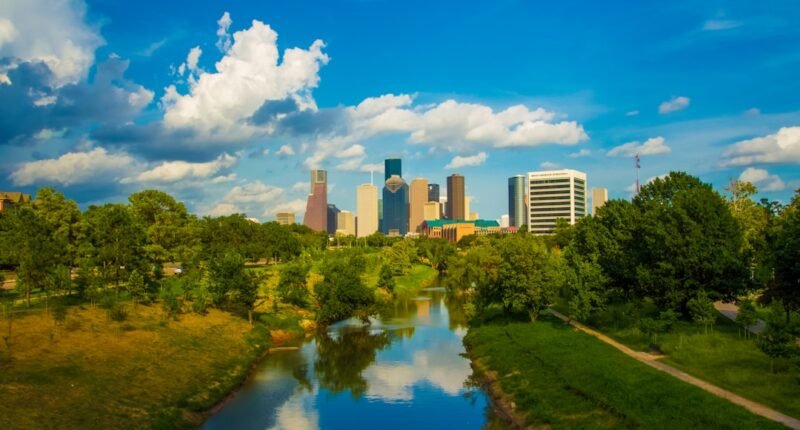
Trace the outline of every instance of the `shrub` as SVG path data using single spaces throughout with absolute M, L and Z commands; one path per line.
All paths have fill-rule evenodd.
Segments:
M 119 322 L 125 321 L 128 317 L 128 313 L 124 306 L 119 304 L 115 304 L 110 307 L 107 311 L 109 318 L 114 321 Z

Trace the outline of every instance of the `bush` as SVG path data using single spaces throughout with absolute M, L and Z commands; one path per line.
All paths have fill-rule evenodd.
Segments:
M 128 317 L 128 313 L 124 306 L 119 304 L 113 304 L 107 311 L 108 317 L 112 320 L 118 322 L 125 321 Z

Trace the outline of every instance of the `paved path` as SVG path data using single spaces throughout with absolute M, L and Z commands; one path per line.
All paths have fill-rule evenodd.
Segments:
M 743 407 L 753 413 L 780 423 L 792 429 L 800 430 L 800 420 L 779 412 L 759 403 L 754 402 L 688 374 L 678 369 L 663 363 L 657 360 L 660 356 L 634 350 L 597 331 L 571 320 L 562 314 L 552 309 L 548 309 L 550 313 L 580 330 L 595 337 L 643 363 L 658 370 L 669 374 L 683 381 L 698 387 L 710 393 Z
M 714 302 L 714 307 L 722 314 L 729 319 L 735 322 L 739 311 L 739 309 L 737 305 L 733 303 L 724 303 L 720 301 Z M 759 319 L 756 323 L 748 327 L 748 331 L 754 334 L 759 334 L 766 329 L 766 325 L 764 321 Z

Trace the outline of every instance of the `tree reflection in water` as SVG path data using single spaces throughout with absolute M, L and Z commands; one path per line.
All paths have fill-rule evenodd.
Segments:
M 392 338 L 387 331 L 373 331 L 368 328 L 341 328 L 334 337 L 327 333 L 322 333 L 316 337 L 317 352 L 314 367 L 314 371 L 320 386 L 334 393 L 350 390 L 352 397 L 362 397 L 368 389 L 368 382 L 362 376 L 363 371 L 376 360 L 377 351 L 384 349 L 391 343 Z

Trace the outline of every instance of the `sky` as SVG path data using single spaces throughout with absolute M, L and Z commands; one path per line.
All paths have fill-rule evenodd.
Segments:
M 630 199 L 636 177 L 633 156 L 640 153 L 642 183 L 672 171 L 685 171 L 713 184 L 721 193 L 731 178 L 754 182 L 762 197 L 787 202 L 800 186 L 800 21 L 800 3 L 795 1 L 545 2 L 499 0 L 491 2 L 455 1 L 214 1 L 122 2 L 107 0 L 5 0 L 0 3 L 0 190 L 31 192 L 49 184 L 83 206 L 125 201 L 132 192 L 156 188 L 172 194 L 201 216 L 243 213 L 267 222 L 279 211 L 293 211 L 302 218 L 309 187 L 309 168 L 328 169 L 330 203 L 354 211 L 356 186 L 371 181 L 371 171 L 380 185 L 384 158 L 401 157 L 406 181 L 420 176 L 443 186 L 450 173 L 464 174 L 472 211 L 490 220 L 507 213 L 507 177 L 532 171 L 566 168 L 587 172 L 589 187 L 607 187 L 611 198 Z

